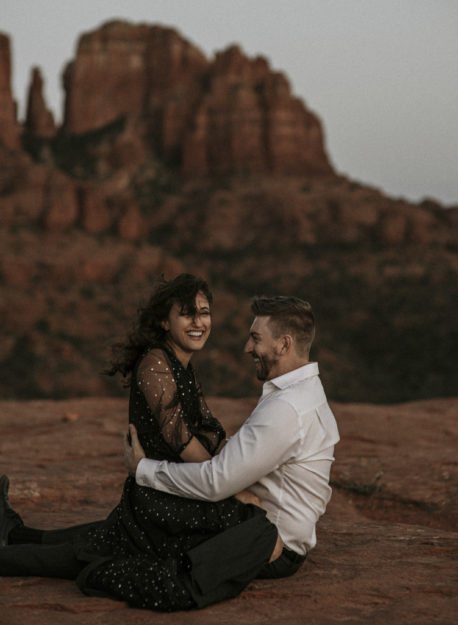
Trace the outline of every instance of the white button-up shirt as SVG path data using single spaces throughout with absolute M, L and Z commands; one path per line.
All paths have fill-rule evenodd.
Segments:
M 275 524 L 286 547 L 300 554 L 304 554 L 316 545 L 315 524 L 325 510 L 331 495 L 329 479 L 334 447 L 339 438 L 336 422 L 328 403 L 319 377 L 318 363 L 310 363 L 264 383 L 262 394 L 255 409 L 236 434 L 232 436 L 218 455 L 203 463 L 173 463 L 143 458 L 137 466 L 136 479 L 138 484 L 188 498 L 217 501 L 233 495 L 247 488 L 259 497 L 270 521 Z

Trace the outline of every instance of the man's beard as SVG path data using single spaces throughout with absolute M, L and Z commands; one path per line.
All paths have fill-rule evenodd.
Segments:
M 277 358 L 270 358 L 265 355 L 257 355 L 255 356 L 259 359 L 256 368 L 256 372 L 257 378 L 261 381 L 265 381 L 269 379 L 272 368 L 277 362 Z

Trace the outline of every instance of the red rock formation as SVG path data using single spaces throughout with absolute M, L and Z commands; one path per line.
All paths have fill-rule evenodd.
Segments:
M 56 128 L 52 112 L 47 108 L 43 93 L 43 80 L 39 69 L 36 66 L 32 71 L 31 83 L 29 88 L 27 108 L 25 124 L 25 128 L 33 134 L 42 137 L 50 137 L 55 134 Z
M 186 112 L 189 102 L 188 96 L 194 85 L 195 78 L 200 75 L 207 64 L 205 57 L 198 49 L 179 36 L 175 30 L 157 26 L 133 25 L 123 22 L 111 22 L 80 38 L 75 60 L 67 67 L 64 80 L 67 95 L 66 99 L 64 128 L 67 132 L 80 133 L 100 127 L 123 115 L 154 116 L 148 120 L 155 139 L 164 135 L 164 145 L 168 146 L 171 140 L 170 136 L 179 133 L 183 121 L 179 119 L 182 112 Z M 163 102 L 167 96 L 176 102 L 177 116 L 174 129 L 166 124 L 165 134 L 160 127 Z
M 11 149 L 17 149 L 20 147 L 19 136 L 19 130 L 17 120 L 16 105 L 12 96 L 11 83 L 11 58 L 9 37 L 0 32 L 0 143 Z
M 33 228 L 40 222 L 48 231 L 61 232 L 75 224 L 79 213 L 79 202 L 76 185 L 72 180 L 57 170 L 40 164 L 34 164 L 25 154 L 18 152 L 9 155 L 6 149 L 0 145 L 0 222 L 4 225 L 13 229 L 17 227 Z
M 72 181 L 58 172 L 53 172 L 50 177 L 45 187 L 45 197 L 44 201 L 45 209 L 45 213 L 44 217 L 46 229 L 52 232 L 62 232 L 75 224 L 78 216 L 79 208 L 76 187 Z
M 75 61 L 67 73 L 67 132 L 89 133 L 31 140 L 27 145 L 37 162 L 23 151 L 12 151 L 0 134 L 0 292 L 0 340 L 0 393 L 26 397 L 83 395 L 92 392 L 86 379 L 105 364 L 101 348 L 131 323 L 128 307 L 137 304 L 157 276 L 189 271 L 204 275 L 219 293 L 215 313 L 214 356 L 202 356 L 208 372 L 207 392 L 250 395 L 253 389 L 241 365 L 238 351 L 250 322 L 248 298 L 258 291 L 296 293 L 317 302 L 324 329 L 319 354 L 332 396 L 345 400 L 393 401 L 414 397 L 449 395 L 456 387 L 456 357 L 451 353 L 456 292 L 458 208 L 447 210 L 430 200 L 417 205 L 384 196 L 381 192 L 336 175 L 314 176 L 331 170 L 323 149 L 320 124 L 292 94 L 285 76 L 271 71 L 265 58 L 248 59 L 236 46 L 221 53 L 211 62 L 173 30 L 116 22 L 83 37 Z M 0 128 L 14 139 L 15 118 L 9 83 L 9 46 L 3 37 L 0 58 L 0 120 L 10 120 Z M 39 103 L 41 77 L 35 73 L 30 124 L 36 133 L 46 125 L 44 102 Z M 223 185 L 211 174 L 248 171 L 254 175 L 225 177 Z M 96 392 L 112 393 L 114 388 L 99 380 Z M 128 118 L 99 128 L 123 113 Z M 175 159 L 176 168 L 164 166 L 164 159 Z M 180 169 L 199 176 L 175 176 Z M 400 378 L 398 370 L 410 372 Z
M 108 230 L 113 223 L 113 217 L 107 204 L 105 193 L 86 187 L 82 192 L 80 198 L 81 203 L 82 223 L 85 230 L 90 233 L 100 233 Z
M 144 223 L 140 211 L 135 203 L 131 203 L 127 207 L 125 212 L 119 222 L 118 227 L 119 234 L 122 239 L 127 240 L 134 241 L 140 238 L 144 233 Z
M 142 119 L 147 143 L 163 158 L 181 166 L 185 173 L 203 175 L 216 173 L 245 172 L 272 172 L 292 174 L 332 174 L 333 170 L 325 153 L 320 122 L 299 99 L 293 97 L 287 80 L 282 74 L 273 72 L 264 58 L 248 59 L 236 45 L 217 55 L 213 62 L 207 61 L 200 51 L 173 30 L 157 26 L 133 25 L 123 22 L 111 22 L 81 38 L 75 60 L 68 66 L 65 74 L 66 102 L 64 129 L 68 132 L 79 133 L 102 127 L 122 115 Z
M 218 55 L 209 70 L 208 87 L 204 93 L 184 143 L 183 166 L 185 171 L 191 173 L 215 173 L 231 171 L 293 173 L 333 173 L 324 150 L 322 132 L 318 119 L 306 109 L 301 101 L 292 96 L 287 79 L 280 73 L 272 72 L 266 60 L 261 57 L 249 60 L 237 46 L 233 46 Z

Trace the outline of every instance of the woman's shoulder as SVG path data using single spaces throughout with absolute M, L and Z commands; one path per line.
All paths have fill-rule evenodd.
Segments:
M 138 371 L 140 372 L 146 369 L 162 373 L 166 373 L 171 372 L 171 364 L 166 350 L 161 345 L 154 345 L 146 350 L 139 359 L 138 366 Z
M 150 401 L 154 401 L 153 397 L 168 398 L 169 402 L 176 392 L 176 383 L 173 370 L 167 358 L 167 353 L 160 347 L 152 347 L 141 358 L 137 366 L 134 378 L 136 384 Z

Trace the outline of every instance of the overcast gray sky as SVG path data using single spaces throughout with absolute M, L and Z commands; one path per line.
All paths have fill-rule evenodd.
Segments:
M 13 55 L 13 88 L 22 117 L 31 67 L 37 64 L 43 70 L 46 100 L 59 120 L 62 108 L 61 74 L 65 65 L 74 55 L 79 35 L 111 19 L 122 18 L 135 22 L 158 23 L 176 28 L 210 57 L 235 42 L 250 56 L 260 54 L 266 56 L 275 70 L 283 71 L 289 77 L 294 93 L 321 117 L 325 130 L 328 152 L 337 171 L 364 183 L 380 188 L 393 197 L 403 197 L 416 201 L 430 196 L 447 205 L 458 203 L 458 0 L 0 0 L 0 30 L 11 36 Z

